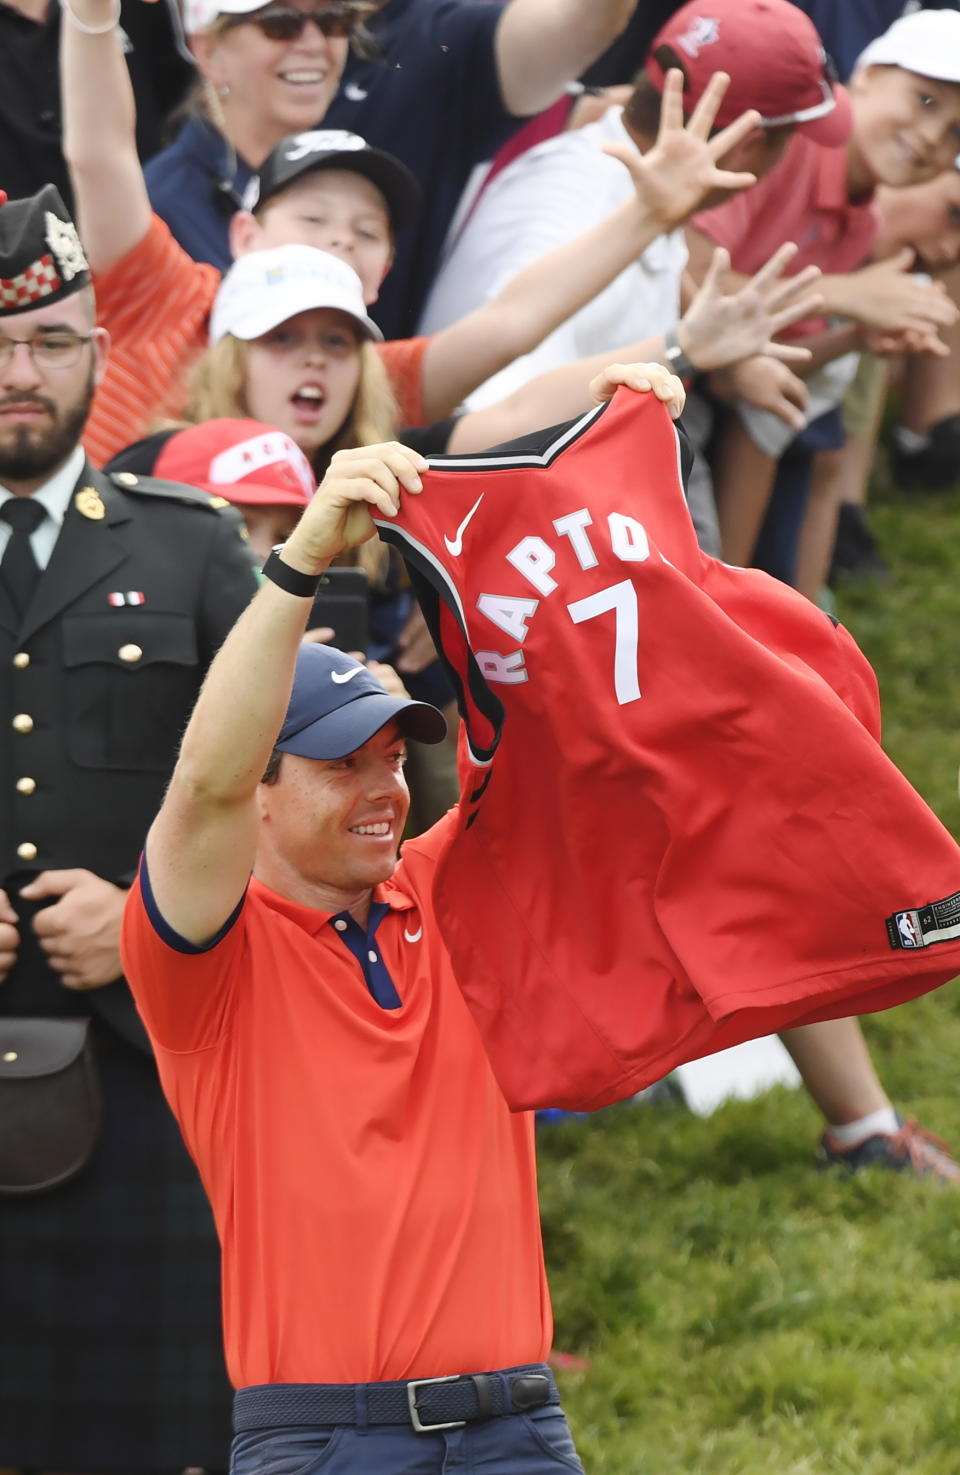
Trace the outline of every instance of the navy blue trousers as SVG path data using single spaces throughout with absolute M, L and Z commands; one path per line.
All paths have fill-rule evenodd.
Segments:
M 556 1405 L 470 1423 L 463 1428 L 439 1433 L 417 1433 L 410 1427 L 395 1425 L 372 1426 L 365 1429 L 345 1425 L 256 1430 L 235 1436 L 231 1457 L 231 1475 L 347 1475 L 564 1475 L 583 1475 L 583 1467 L 579 1459 L 563 1413 Z
M 844 443 L 842 411 L 838 408 L 826 412 L 799 434 L 781 458 L 777 471 L 773 495 L 758 541 L 752 564 L 791 586 L 794 581 L 798 542 L 812 483 L 815 452 L 822 450 L 839 449 Z

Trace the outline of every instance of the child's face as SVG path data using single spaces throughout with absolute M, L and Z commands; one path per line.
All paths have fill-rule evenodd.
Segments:
M 904 189 L 881 189 L 876 197 L 881 217 L 881 228 L 876 244 L 876 255 L 881 256 L 893 255 L 908 245 L 917 253 L 917 266 L 932 271 L 942 271 L 960 262 L 960 172 L 952 168 L 931 181 Z
M 866 169 L 876 183 L 899 187 L 925 182 L 949 168 L 960 151 L 960 85 L 923 77 L 895 66 L 879 65 L 856 72 L 849 85 L 854 107 L 854 143 Z

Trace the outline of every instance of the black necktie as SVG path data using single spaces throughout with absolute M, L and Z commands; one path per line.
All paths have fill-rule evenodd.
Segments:
M 0 561 L 0 583 L 9 593 L 17 615 L 22 618 L 41 575 L 30 542 L 30 535 L 40 524 L 47 515 L 44 507 L 29 496 L 15 497 L 8 499 L 0 508 L 0 517 L 10 524 L 12 532 Z

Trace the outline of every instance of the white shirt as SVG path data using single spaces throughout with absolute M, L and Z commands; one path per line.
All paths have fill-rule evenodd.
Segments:
M 56 473 L 32 495 L 32 500 L 43 505 L 48 514 L 30 536 L 30 542 L 38 568 L 45 569 L 51 557 L 69 505 L 71 495 L 85 463 L 85 452 L 78 445 Z M 0 560 L 12 533 L 11 525 L 0 517 Z M 12 493 L 0 483 L 0 506 L 13 497 Z
M 607 141 L 625 142 L 634 146 L 622 122 L 622 108 L 611 108 L 596 123 L 560 135 L 522 154 L 491 182 L 451 243 L 424 310 L 418 331 L 430 335 L 492 298 L 524 267 L 595 225 L 635 194 L 631 176 L 622 164 L 601 152 Z M 680 284 L 688 256 L 682 230 L 656 238 L 641 256 L 594 299 L 565 322 L 536 349 L 491 378 L 468 398 L 467 405 L 474 409 L 496 402 L 539 373 L 590 355 L 610 351 L 664 332 L 680 318 Z

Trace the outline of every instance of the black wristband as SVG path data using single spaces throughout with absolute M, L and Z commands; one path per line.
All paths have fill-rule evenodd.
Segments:
M 263 576 L 273 582 L 285 591 L 299 597 L 312 598 L 316 595 L 321 575 L 309 575 L 295 569 L 280 557 L 283 545 L 274 546 L 262 569 Z
M 665 348 L 665 359 L 671 371 L 682 379 L 691 379 L 696 377 L 698 371 L 688 358 L 679 344 L 677 327 L 673 326 L 664 334 Z

